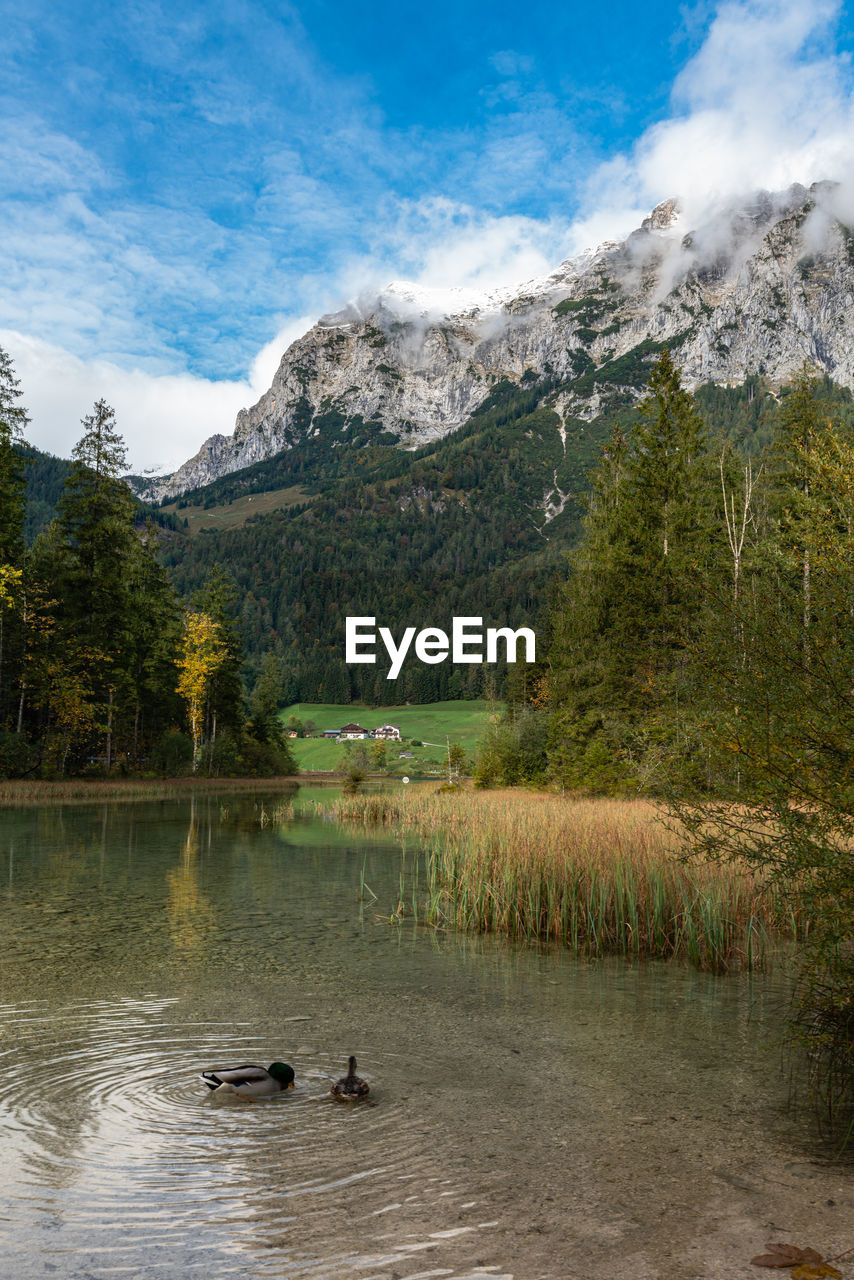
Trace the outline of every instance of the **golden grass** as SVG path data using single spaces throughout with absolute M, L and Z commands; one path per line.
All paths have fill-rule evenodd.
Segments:
M 299 784 L 293 778 L 222 778 L 186 777 L 160 780 L 140 779 L 70 779 L 54 781 L 36 780 L 20 780 L 0 781 L 0 805 L 14 807 L 48 804 L 54 802 L 93 802 L 181 797 L 191 792 L 198 793 L 273 791 L 279 789 L 296 790 Z
M 674 836 L 662 825 L 660 808 L 646 800 L 570 799 L 542 793 L 500 791 L 494 792 L 368 794 L 342 797 L 333 810 L 340 821 L 391 826 L 398 835 L 417 835 L 428 852 L 428 900 L 418 908 L 431 923 L 506 934 L 516 938 L 558 940 L 580 954 L 685 958 L 699 967 L 719 971 L 740 965 L 760 966 L 771 938 L 792 933 L 795 923 L 782 904 L 747 868 L 680 860 Z

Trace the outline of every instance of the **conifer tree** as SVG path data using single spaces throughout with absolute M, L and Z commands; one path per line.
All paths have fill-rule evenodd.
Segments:
M 284 673 L 281 658 L 274 653 L 268 652 L 262 661 L 261 671 L 255 685 L 250 702 L 250 725 L 252 733 L 259 742 L 271 743 L 277 746 L 284 744 L 284 730 L 278 714 L 281 703 L 281 693 L 284 683 Z
M 20 573 L 24 549 L 25 482 L 21 447 L 24 443 L 23 429 L 29 420 L 25 410 L 18 403 L 21 393 L 9 354 L 0 347 L 0 573 L 4 573 L 7 589 L 15 581 L 20 588 Z M 4 706 L 7 691 L 8 647 L 7 631 L 17 594 L 8 589 L 0 598 L 0 729 L 4 722 Z
M 822 380 L 805 364 L 793 380 L 782 403 L 778 426 L 772 446 L 770 462 L 772 514 L 776 517 L 777 531 L 778 572 L 788 563 L 788 569 L 800 578 L 804 639 L 806 645 L 812 610 L 811 558 L 807 544 L 809 540 L 811 468 L 810 453 L 813 442 L 820 436 L 827 422 L 827 414 L 819 395 Z
M 22 393 L 15 377 L 11 360 L 6 351 L 0 348 L 0 564 L 10 564 L 19 568 L 23 550 L 23 534 L 25 503 L 24 465 L 20 450 L 24 443 L 23 430 L 29 420 L 27 413 L 18 403 Z
M 854 1116 L 854 957 L 850 938 L 854 901 L 854 649 L 851 609 L 854 589 L 854 448 L 845 434 L 825 424 L 816 380 L 800 375 L 784 405 L 787 410 L 773 453 L 778 521 L 767 530 L 765 554 L 751 569 L 746 590 L 720 593 L 697 650 L 700 671 L 714 715 L 705 718 L 703 744 L 709 756 L 714 789 L 697 797 L 681 797 L 674 807 L 698 855 L 748 864 L 782 891 L 805 926 L 798 956 L 803 982 L 799 993 L 801 1028 L 816 1089 L 831 1108 Z
M 73 451 L 74 464 L 58 506 L 60 527 L 69 551 L 66 580 L 61 586 L 61 623 L 66 639 L 102 655 L 92 693 L 104 710 L 93 723 L 103 726 L 105 764 L 108 772 L 113 762 L 115 721 L 123 700 L 130 696 L 129 633 L 132 621 L 128 571 L 135 549 L 133 497 L 119 477 L 126 464 L 126 447 L 116 428 L 114 411 L 102 398 L 82 421 L 84 433 Z
M 98 642 L 99 648 L 114 655 L 122 649 L 127 616 L 127 564 L 132 551 L 134 502 L 129 490 L 119 477 L 127 462 L 124 443 L 116 428 L 114 410 L 101 399 L 81 422 L 85 431 L 73 451 L 74 464 L 58 507 L 60 528 L 72 553 L 71 577 L 66 586 L 66 607 L 76 626 Z
M 683 389 L 679 372 L 666 348 L 652 371 L 647 396 L 640 406 L 641 423 L 633 430 L 615 544 L 615 568 L 626 588 L 614 620 L 617 643 L 626 649 L 641 650 L 653 676 L 668 669 L 674 651 L 682 646 L 699 601 L 698 580 L 705 559 L 712 513 L 708 448 L 702 421 L 690 394 Z
M 261 670 L 250 701 L 249 740 L 246 744 L 245 756 L 246 762 L 253 772 L 292 775 L 299 771 L 291 751 L 279 713 L 285 679 L 284 665 L 280 656 L 269 651 L 263 659 Z M 258 744 L 257 748 L 253 746 L 252 739 Z
M 58 601 L 57 584 L 64 579 L 63 567 L 67 552 L 55 520 L 36 538 L 27 558 L 20 596 L 22 636 L 19 677 L 14 722 L 16 734 L 20 736 L 27 730 L 34 739 L 44 742 L 49 729 L 51 698 L 56 684 L 50 672 L 55 663 L 65 664 L 69 649 L 59 641 L 57 619 Z
M 622 659 L 610 643 L 614 613 L 619 607 L 621 588 L 615 569 L 615 552 L 619 542 L 629 446 L 625 433 L 617 426 L 610 437 L 591 476 L 583 540 L 571 556 L 569 580 L 556 589 L 549 616 L 550 645 L 549 703 L 554 712 L 550 756 L 552 768 L 566 785 L 587 785 L 599 790 L 611 790 L 626 770 L 617 757 L 621 711 L 614 696 L 615 666 Z
M 162 566 L 156 558 L 157 536 L 155 526 L 149 522 L 142 536 L 134 538 L 128 562 L 128 585 L 127 666 L 132 704 L 127 708 L 133 720 L 128 726 L 128 748 L 131 759 L 136 763 L 155 737 L 180 718 L 176 687 L 178 655 L 181 643 L 181 615 L 178 600 Z
M 551 698 L 555 710 L 552 757 L 555 770 L 565 782 L 609 789 L 630 778 L 635 786 L 660 785 L 666 762 L 684 752 L 688 671 L 685 655 L 699 624 L 703 578 L 709 568 L 713 514 L 710 459 L 702 421 L 690 394 L 682 386 L 679 372 L 666 348 L 653 368 L 638 423 L 629 435 L 615 431 L 593 476 L 583 542 L 572 558 L 572 573 L 553 616 Z

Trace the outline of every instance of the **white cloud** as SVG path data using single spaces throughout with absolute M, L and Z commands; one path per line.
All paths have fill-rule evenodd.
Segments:
M 648 129 L 629 153 L 602 166 L 588 183 L 588 203 L 600 207 L 603 226 L 612 210 L 615 226 L 623 224 L 619 210 L 648 208 L 668 196 L 680 196 L 689 224 L 708 216 L 721 204 L 759 189 L 782 190 L 797 181 L 805 185 L 817 180 L 850 181 L 854 160 L 851 144 L 853 117 L 849 60 L 827 47 L 840 6 L 835 0 L 749 0 L 720 5 L 702 46 L 676 79 L 672 93 L 673 115 Z
M 420 283 L 445 287 L 493 288 L 511 284 L 534 276 L 554 265 L 552 256 L 556 241 L 565 229 L 522 216 L 500 217 L 482 215 L 472 210 L 458 209 L 439 211 L 420 249 L 416 280 Z
M 632 231 L 653 205 L 672 194 L 681 197 L 688 227 L 707 220 L 718 204 L 762 187 L 773 190 L 826 178 L 844 182 L 839 207 L 854 208 L 854 114 L 849 61 L 832 47 L 840 0 L 731 0 L 718 6 L 704 41 L 673 83 L 671 114 L 648 129 L 630 150 L 593 169 L 577 153 L 573 130 L 553 103 L 523 97 L 511 118 L 481 139 L 461 137 L 457 167 L 445 171 L 446 194 L 405 201 L 388 193 L 388 148 L 372 124 L 348 147 L 339 129 L 328 139 L 341 165 L 364 152 L 372 157 L 370 217 L 354 213 L 332 180 L 311 178 L 297 153 L 281 148 L 269 162 L 259 185 L 255 224 L 231 234 L 196 210 L 160 210 L 144 205 L 103 215 L 87 202 L 87 193 L 109 181 L 91 157 L 53 133 L 44 137 L 25 177 L 48 187 L 62 175 L 83 195 L 15 207 L 5 243 L 7 302 L 0 305 L 0 341 L 12 356 L 31 417 L 30 437 L 36 445 L 67 456 L 79 435 L 79 421 L 100 395 L 114 405 L 135 468 L 175 467 L 195 453 L 207 435 L 232 432 L 236 412 L 267 390 L 284 349 L 322 313 L 403 277 L 448 297 L 451 289 L 490 291 L 546 274 L 564 257 Z M 219 321 L 233 298 L 251 295 L 258 322 L 288 289 L 298 312 L 255 356 L 244 379 L 214 381 L 176 370 L 178 344 L 146 310 L 145 297 L 178 299 L 175 323 L 195 341 L 197 368 L 209 349 L 239 368 L 239 331 L 221 333 Z M 582 214 L 573 220 L 571 202 L 548 218 L 500 213 L 504 194 L 524 193 L 539 173 L 546 187 L 581 190 Z M 307 251 L 288 260 L 286 226 L 306 226 L 313 218 L 337 246 L 323 271 L 309 273 Z M 523 55 L 496 52 L 492 66 L 503 76 L 527 71 Z M 365 246 L 344 261 L 350 215 L 362 217 L 352 242 Z M 19 333 L 24 312 L 37 337 Z M 80 358 L 98 344 L 100 359 Z M 27 121 L 27 147 L 38 131 Z
M 353 260 L 341 276 L 338 298 L 366 299 L 392 282 L 405 280 L 434 292 L 437 300 L 446 295 L 459 301 L 458 292 L 482 293 L 517 284 L 554 268 L 568 231 L 568 222 L 539 220 L 521 215 L 493 215 L 445 197 L 437 197 L 400 203 L 384 225 L 372 256 Z
M 293 319 L 283 326 L 274 338 L 259 351 L 252 362 L 249 379 L 253 404 L 270 387 L 273 377 L 281 361 L 282 354 L 293 341 L 305 334 L 318 318 L 317 314 Z
M 21 401 L 32 419 L 25 435 L 34 446 L 67 458 L 81 434 L 80 421 L 102 397 L 116 410 L 117 426 L 129 446 L 129 465 L 134 472 L 152 468 L 173 470 L 195 452 L 204 438 L 218 432 L 231 433 L 237 411 L 256 397 L 248 383 L 232 381 L 213 382 L 185 374 L 156 376 L 139 370 L 125 370 L 105 360 L 84 361 L 61 348 L 10 330 L 0 330 L 0 343 L 11 356 L 23 395 Z
M 95 401 L 103 397 L 115 410 L 118 428 L 127 443 L 130 470 L 171 472 L 196 453 L 203 440 L 213 434 L 231 435 L 238 410 L 255 402 L 268 389 L 286 347 L 309 328 L 314 319 L 306 316 L 288 323 L 255 357 L 247 380 L 210 380 L 187 374 L 154 374 L 138 369 L 126 370 L 107 360 L 86 361 L 59 347 L 14 331 L 0 329 L 0 344 L 10 355 L 21 387 L 23 404 L 32 419 L 25 434 L 33 446 L 67 458 L 81 435 L 81 418 L 90 412 Z
M 681 198 L 684 225 L 693 227 L 713 216 L 717 207 L 761 189 L 780 192 L 793 183 L 832 179 L 854 189 L 854 108 L 849 60 L 831 47 L 840 0 L 748 0 L 720 5 L 702 44 L 673 83 L 671 115 L 646 130 L 630 151 L 599 165 L 584 182 L 583 215 L 571 220 L 492 215 L 442 196 L 398 206 L 395 217 L 383 224 L 384 252 L 373 264 L 361 259 L 342 281 L 353 295 L 364 292 L 367 277 L 379 284 L 382 272 L 437 290 L 437 297 L 454 286 L 486 290 L 512 285 L 552 270 L 560 260 L 611 239 L 623 239 L 659 201 L 673 195 Z M 538 143 L 522 130 L 510 140 L 519 165 L 550 163 Z M 506 179 L 507 160 L 497 168 Z

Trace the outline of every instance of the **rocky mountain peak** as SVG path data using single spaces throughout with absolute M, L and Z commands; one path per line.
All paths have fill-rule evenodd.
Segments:
M 148 498 L 170 497 L 287 450 L 308 438 L 324 434 L 332 443 L 355 434 L 408 448 L 444 436 L 464 423 L 497 383 L 548 380 L 553 405 L 563 421 L 595 418 L 609 399 L 641 394 L 643 365 L 666 343 L 691 388 L 703 382 L 738 383 L 758 372 L 775 384 L 787 380 L 806 361 L 844 385 L 854 387 L 854 233 L 844 220 L 836 186 L 819 182 L 808 189 L 797 184 L 780 193 L 759 192 L 688 228 L 678 199 L 663 200 L 624 242 L 610 242 L 564 262 L 550 275 L 507 290 L 433 289 L 396 280 L 375 296 L 359 299 L 323 318 L 285 351 L 270 388 L 253 407 L 240 411 L 233 437 L 214 436 L 172 476 L 145 486 Z
M 679 221 L 680 207 L 677 198 L 670 198 L 663 201 L 656 206 L 648 217 L 644 218 L 641 224 L 641 229 L 647 231 L 658 231 L 670 229 Z

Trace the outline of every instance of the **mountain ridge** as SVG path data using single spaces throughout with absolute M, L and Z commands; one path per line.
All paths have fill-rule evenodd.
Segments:
M 665 199 L 624 242 L 611 241 L 561 263 L 554 271 L 518 287 L 481 294 L 467 289 L 435 291 L 396 280 L 374 298 L 362 299 L 322 318 L 284 353 L 269 390 L 252 406 L 239 412 L 233 436 L 214 435 L 173 475 L 158 481 L 136 478 L 135 489 L 148 500 L 167 500 L 321 436 L 334 442 L 361 427 L 379 443 L 410 449 L 444 437 L 464 424 L 498 384 L 548 380 L 556 391 L 550 402 L 563 443 L 569 421 L 591 421 L 614 404 L 637 400 L 646 378 L 637 376 L 657 350 L 668 345 L 690 389 L 706 383 L 734 386 L 759 373 L 773 386 L 786 382 L 805 361 L 843 386 L 854 387 L 854 241 L 838 186 L 817 182 L 808 189 L 797 184 L 780 193 L 760 192 L 686 232 L 680 202 Z

